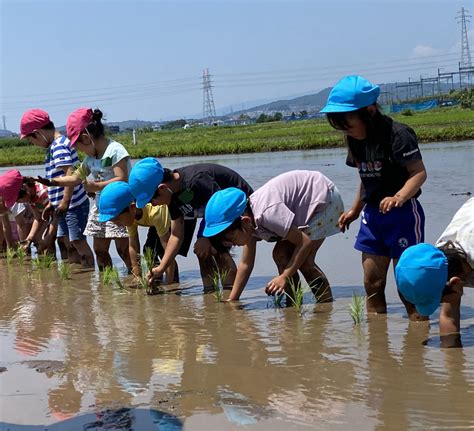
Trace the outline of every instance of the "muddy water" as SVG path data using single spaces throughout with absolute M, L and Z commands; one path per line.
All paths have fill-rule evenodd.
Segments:
M 259 245 L 255 272 L 239 304 L 218 304 L 212 295 L 202 295 L 195 256 L 180 260 L 182 289 L 171 288 L 164 294 L 148 297 L 140 291 L 122 291 L 101 285 L 97 274 L 74 269 L 70 280 L 61 281 L 55 269 L 36 271 L 28 264 L 21 267 L 0 262 L 0 430 L 101 430 L 105 429 L 166 430 L 257 430 L 352 429 L 356 430 L 403 429 L 464 429 L 474 427 L 474 291 L 467 290 L 463 298 L 462 317 L 463 349 L 440 349 L 436 314 L 432 324 L 409 324 L 397 296 L 392 275 L 387 283 L 388 316 L 372 316 L 359 327 L 354 328 L 348 310 L 352 292 L 362 292 L 360 254 L 352 249 L 356 225 L 348 233 L 329 238 L 320 251 L 318 261 L 330 279 L 336 299 L 333 305 L 315 305 L 308 296 L 302 317 L 292 308 L 277 308 L 263 292 L 263 286 L 275 273 L 269 245 Z M 427 241 L 434 241 L 466 197 L 451 194 L 473 191 L 474 142 L 427 145 L 422 147 L 429 178 L 420 199 L 427 215 Z M 344 150 L 326 150 L 163 160 L 165 165 L 174 167 L 203 160 L 215 161 L 237 169 L 255 188 L 278 173 L 294 169 L 317 169 L 333 179 L 350 206 L 358 180 L 355 171 L 344 166 Z M 41 167 L 21 169 L 24 174 L 41 173 Z

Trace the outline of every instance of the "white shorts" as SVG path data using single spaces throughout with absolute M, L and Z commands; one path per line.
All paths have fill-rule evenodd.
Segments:
M 328 202 L 324 211 L 315 213 L 308 222 L 308 227 L 305 227 L 302 231 L 306 234 L 313 240 L 319 240 L 341 232 L 341 231 L 338 225 L 338 220 L 340 216 L 344 211 L 344 205 L 340 194 L 336 186 L 330 190 L 329 190 L 327 198 Z

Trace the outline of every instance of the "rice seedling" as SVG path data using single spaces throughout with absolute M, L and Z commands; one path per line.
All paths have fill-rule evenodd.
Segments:
M 141 263 L 143 272 L 147 272 L 149 271 L 153 268 L 155 261 L 156 256 L 154 252 L 151 248 L 147 247 L 146 247 L 143 254 L 142 259 L 142 263 Z
M 16 255 L 18 262 L 20 266 L 23 266 L 26 258 L 27 254 L 24 248 L 22 247 L 18 247 L 18 248 L 16 251 Z
M 115 267 L 111 267 L 107 266 L 109 267 L 105 267 L 102 273 L 102 280 L 104 284 L 104 285 L 109 286 L 116 287 L 120 289 L 125 289 L 125 288 L 121 281 L 118 271 Z
M 282 301 L 285 296 L 285 294 L 283 293 L 279 294 L 275 294 L 273 297 L 275 307 L 280 308 L 282 307 Z
M 62 261 L 58 264 L 58 269 L 60 276 L 62 280 L 68 280 L 70 277 L 70 264 L 66 262 Z
M 38 255 L 36 258 L 32 259 L 32 263 L 34 267 L 38 270 L 42 270 L 51 268 L 55 260 L 55 257 L 51 254 L 46 254 L 42 255 Z
M 353 292 L 352 301 L 349 308 L 351 317 L 355 325 L 359 325 L 362 321 L 364 317 L 364 313 L 366 297 L 365 295 L 360 295 Z
M 10 266 L 12 263 L 16 253 L 15 249 L 10 247 L 7 247 L 5 256 L 7 265 Z
M 217 302 L 222 302 L 224 294 L 223 289 L 223 285 L 227 277 L 228 273 L 228 269 L 222 269 L 218 266 L 217 261 L 213 258 L 215 266 L 214 270 L 210 276 L 211 280 L 214 290 L 214 296 Z
M 302 314 L 302 310 L 304 295 L 309 291 L 309 287 L 306 287 L 302 285 L 301 281 L 295 282 L 293 278 L 288 278 L 289 292 L 285 291 L 284 293 L 290 300 L 294 307 L 296 312 L 301 315 Z
M 74 169 L 73 174 L 81 179 L 81 181 L 86 181 L 88 174 L 88 172 L 86 168 L 83 164 L 84 163 L 81 163 Z

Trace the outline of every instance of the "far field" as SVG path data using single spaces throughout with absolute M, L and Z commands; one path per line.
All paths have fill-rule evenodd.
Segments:
M 226 154 L 252 152 L 277 151 L 344 146 L 342 134 L 332 129 L 324 119 L 286 122 L 275 122 L 242 126 L 206 127 L 142 133 L 137 134 L 138 145 L 133 146 L 131 134 L 120 134 L 112 137 L 125 145 L 133 158 L 142 158 L 148 156 L 163 157 L 191 155 Z M 474 109 L 445 108 L 416 114 L 409 116 L 397 115 L 393 118 L 414 127 L 420 142 L 452 141 L 474 139 Z M 0 166 L 11 166 L 41 164 L 44 158 L 44 150 L 30 145 L 26 142 L 11 138 L 2 138 L 0 142 Z

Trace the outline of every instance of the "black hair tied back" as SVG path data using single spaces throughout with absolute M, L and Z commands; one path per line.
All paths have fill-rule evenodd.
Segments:
M 93 138 L 98 138 L 104 135 L 104 126 L 102 123 L 103 114 L 101 110 L 97 109 L 94 109 L 91 122 L 86 128 Z

